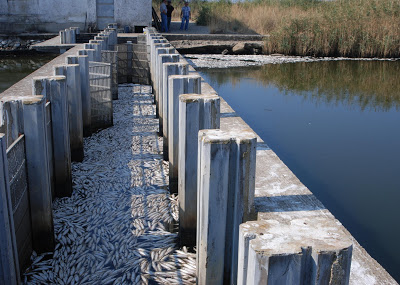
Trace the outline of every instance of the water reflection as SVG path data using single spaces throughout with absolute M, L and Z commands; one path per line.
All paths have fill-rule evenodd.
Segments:
M 259 85 L 268 86 L 272 84 L 278 88 L 283 94 L 294 93 L 304 98 L 317 104 L 321 103 L 335 105 L 342 104 L 352 108 L 356 107 L 362 110 L 387 111 L 392 108 L 400 111 L 400 81 L 398 75 L 400 71 L 400 61 L 393 62 L 389 61 L 327 61 L 323 62 L 312 62 L 277 64 L 266 65 L 262 67 L 242 68 L 226 70 L 224 69 L 219 69 L 208 70 L 206 73 L 212 75 L 212 86 L 219 85 L 229 82 L 234 86 L 244 77 L 248 77 L 256 80 Z
M 398 77 L 400 66 L 400 61 L 389 62 L 342 61 L 338 62 L 292 63 L 226 70 L 209 69 L 200 71 L 203 76 L 232 107 L 255 131 L 295 174 L 344 225 L 368 252 L 400 282 L 400 227 L 398 226 L 400 191 L 399 163 L 400 159 L 400 134 L 399 130 L 400 114 L 400 81 Z
M 26 53 L 26 54 L 0 54 L 0 93 L 2 92 L 11 86 L 48 62 L 58 55 L 52 54 Z

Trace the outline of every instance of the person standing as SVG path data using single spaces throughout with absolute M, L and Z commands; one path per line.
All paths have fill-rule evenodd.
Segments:
M 191 13 L 190 8 L 188 5 L 189 4 L 188 1 L 185 1 L 184 7 L 182 7 L 181 16 L 182 20 L 180 28 L 180 30 L 183 30 L 183 27 L 185 27 L 185 30 L 188 30 L 189 21 L 191 17 Z
M 161 24 L 161 31 L 164 32 L 168 32 L 167 17 L 167 5 L 166 7 L 167 0 L 162 0 L 162 2 L 160 6 L 160 11 L 162 23 Z
M 170 30 L 170 25 L 172 17 L 172 12 L 174 11 L 174 7 L 171 4 L 171 0 L 168 0 L 167 9 L 167 24 L 169 32 Z

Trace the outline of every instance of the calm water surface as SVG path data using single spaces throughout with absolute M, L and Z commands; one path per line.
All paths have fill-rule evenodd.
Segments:
M 7 89 L 15 83 L 22 79 L 57 56 L 58 55 L 52 54 L 40 54 L 36 53 L 22 54 L 5 54 L 0 53 L 0 93 Z
M 226 70 L 210 69 L 201 70 L 202 75 L 233 108 L 262 138 L 297 176 L 345 226 L 371 255 L 388 270 L 393 277 L 400 281 L 400 166 L 400 61 L 389 62 L 375 61 L 342 61 L 336 62 L 296 63 Z

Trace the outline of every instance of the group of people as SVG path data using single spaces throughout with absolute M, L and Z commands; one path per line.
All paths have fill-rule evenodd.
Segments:
M 171 21 L 172 13 L 174 10 L 174 8 L 171 3 L 171 0 L 161 0 L 162 2 L 160 6 L 162 32 L 166 32 L 170 31 L 170 25 Z M 182 8 L 180 16 L 182 20 L 181 23 L 180 30 L 184 30 L 182 29 L 188 30 L 189 22 L 189 21 L 191 17 L 191 11 L 190 9 L 188 0 L 184 0 L 184 5 Z

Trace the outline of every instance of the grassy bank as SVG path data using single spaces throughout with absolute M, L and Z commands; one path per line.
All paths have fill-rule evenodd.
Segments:
M 218 2 L 208 2 L 192 0 L 190 4 L 193 10 L 193 14 L 199 23 L 209 25 L 212 32 L 219 33 L 253 33 L 270 35 L 270 39 L 266 44 L 268 53 L 278 53 L 294 55 L 332 56 L 369 57 L 400 57 L 400 0 L 346 0 L 326 1 L 304 0 L 258 0 L 235 4 L 222 0 Z M 181 1 L 172 1 L 180 10 Z M 179 12 L 175 12 L 175 16 L 179 16 Z

